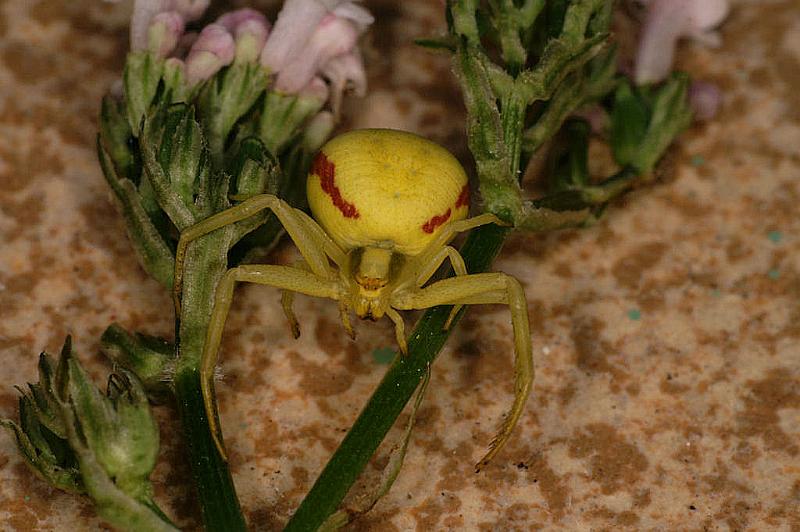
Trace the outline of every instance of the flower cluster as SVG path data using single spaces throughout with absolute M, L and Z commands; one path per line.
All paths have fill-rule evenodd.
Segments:
M 351 0 L 286 0 L 273 28 L 264 15 L 252 9 L 240 9 L 223 15 L 197 33 L 186 31 L 186 25 L 200 17 L 208 5 L 208 0 L 136 0 L 131 25 L 131 47 L 133 51 L 148 51 L 165 60 L 165 69 L 176 73 L 188 87 L 195 87 L 214 76 L 220 69 L 234 63 L 252 63 L 258 60 L 274 80 L 273 90 L 287 94 L 308 94 L 325 101 L 330 96 L 334 111 L 338 111 L 342 94 L 349 88 L 361 97 L 366 89 L 366 78 L 362 61 L 356 45 L 359 37 L 374 20 L 368 11 Z

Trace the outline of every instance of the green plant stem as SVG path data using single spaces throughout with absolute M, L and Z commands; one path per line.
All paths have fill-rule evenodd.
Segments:
M 205 410 L 201 389 L 200 364 L 205 337 L 213 307 L 216 287 L 227 266 L 227 251 L 230 247 L 233 236 L 234 226 L 227 226 L 198 239 L 190 245 L 187 255 L 181 313 L 178 329 L 176 347 L 178 356 L 175 379 L 175 393 L 189 451 L 190 461 L 202 509 L 206 532 L 224 531 L 228 532 L 245 531 L 246 527 L 229 468 L 214 444 Z
M 207 531 L 245 531 L 246 527 L 228 465 L 219 454 L 209 431 L 200 386 L 200 376 L 199 371 L 186 370 L 175 376 L 175 392 L 184 429 L 184 436 L 188 446 L 192 469 L 202 508 L 204 525 Z
M 418 323 L 409 340 L 407 356 L 397 357 L 380 384 L 310 491 L 286 526 L 285 531 L 315 531 L 337 508 L 417 388 L 427 369 L 441 350 L 451 331 L 463 315 L 463 311 L 455 318 L 450 329 L 445 330 L 444 325 L 449 315 L 451 306 L 440 306 L 426 311 Z M 468 237 L 461 250 L 468 272 L 475 273 L 486 271 L 499 253 L 509 228 L 490 225 L 475 229 Z

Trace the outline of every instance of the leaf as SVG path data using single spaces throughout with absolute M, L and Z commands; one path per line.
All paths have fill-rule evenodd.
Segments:
M 266 89 L 268 81 L 267 71 L 257 61 L 253 63 L 235 63 L 230 66 L 211 83 L 206 84 L 199 98 L 199 115 L 209 142 L 210 151 L 215 157 L 219 157 L 217 164 L 223 162 L 221 158 L 226 149 L 226 143 L 234 126 L 253 106 Z
M 145 172 L 150 183 L 158 203 L 176 227 L 181 231 L 196 222 L 192 202 L 186 203 L 180 192 L 173 189 L 171 176 L 168 172 L 169 164 L 177 155 L 171 148 L 173 139 L 169 134 L 171 126 L 188 112 L 186 104 L 175 104 L 166 109 L 162 108 L 147 118 L 140 139 L 140 144 Z M 195 153 L 190 155 L 199 158 L 202 154 Z M 193 168 L 202 166 L 192 164 Z
M 140 195 L 130 180 L 119 177 L 107 151 L 100 137 L 98 137 L 97 148 L 102 170 L 107 182 L 112 189 L 119 210 L 123 216 L 128 234 L 140 263 L 145 270 L 150 275 L 166 288 L 172 287 L 174 271 L 174 262 L 173 251 L 143 207 Z
M 138 333 L 132 335 L 118 324 L 112 324 L 104 332 L 101 338 L 101 350 L 115 364 L 136 374 L 151 397 L 160 400 L 171 394 L 171 382 L 175 372 L 174 345 L 160 338 L 145 335 Z
M 130 52 L 127 57 L 123 74 L 124 91 L 129 124 L 134 137 L 140 137 L 142 121 L 155 98 L 162 73 L 163 61 L 156 58 L 150 51 Z
M 650 118 L 650 112 L 644 99 L 638 95 L 629 83 L 623 83 L 616 89 L 611 115 L 611 145 L 615 160 L 621 165 L 635 164 L 642 140 L 645 136 Z

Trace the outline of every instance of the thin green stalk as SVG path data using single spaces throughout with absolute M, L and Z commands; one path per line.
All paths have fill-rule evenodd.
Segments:
M 407 356 L 397 357 L 380 384 L 310 491 L 286 526 L 285 531 L 313 531 L 318 529 L 337 508 L 417 388 L 428 368 L 442 348 L 450 333 L 463 315 L 463 311 L 454 319 L 450 329 L 445 330 L 444 325 L 449 315 L 451 306 L 440 306 L 426 311 L 409 339 Z M 509 228 L 489 225 L 477 229 L 470 234 L 461 250 L 468 272 L 475 273 L 486 271 L 499 253 Z
M 246 527 L 228 465 L 219 454 L 209 431 L 200 385 L 200 375 L 198 371 L 186 370 L 175 376 L 175 392 L 184 430 L 184 434 L 188 447 L 193 474 L 201 503 L 204 523 L 207 531 L 245 531 Z
M 197 239 L 190 247 L 187 257 L 180 321 L 178 325 L 177 362 L 175 378 L 175 392 L 184 430 L 184 434 L 189 450 L 190 461 L 202 508 L 205 527 L 208 532 L 223 531 L 228 532 L 245 531 L 246 527 L 227 462 L 223 459 L 214 443 L 205 410 L 201 391 L 200 364 L 205 336 L 209 323 L 217 284 L 227 267 L 227 254 L 234 229 L 231 225 Z

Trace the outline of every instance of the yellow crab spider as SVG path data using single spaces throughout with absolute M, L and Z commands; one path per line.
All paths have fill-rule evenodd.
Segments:
M 460 253 L 448 244 L 456 234 L 490 223 L 503 223 L 491 213 L 467 219 L 469 199 L 468 179 L 462 167 L 448 151 L 432 142 L 411 133 L 381 129 L 367 129 L 344 133 L 325 144 L 315 158 L 307 182 L 307 198 L 315 220 L 273 195 L 257 195 L 182 231 L 176 253 L 174 295 L 177 310 L 180 306 L 182 268 L 187 246 L 193 239 L 267 209 L 276 215 L 305 261 L 298 267 L 271 265 L 241 265 L 228 270 L 219 283 L 202 357 L 201 380 L 206 412 L 217 447 L 225 458 L 212 398 L 213 376 L 224 326 L 236 282 L 250 282 L 281 288 L 283 307 L 295 337 L 300 331 L 291 307 L 293 292 L 338 300 L 343 327 L 353 337 L 348 315 L 352 309 L 359 318 L 377 320 L 385 315 L 393 321 L 400 350 L 406 352 L 404 326 L 399 311 L 454 304 L 447 327 L 462 304 L 508 304 L 511 313 L 515 352 L 515 399 L 480 466 L 486 465 L 507 441 L 522 412 L 532 384 L 534 372 L 526 300 L 521 285 L 514 277 L 501 273 L 468 274 Z M 429 283 L 430 278 L 448 258 L 457 276 Z

